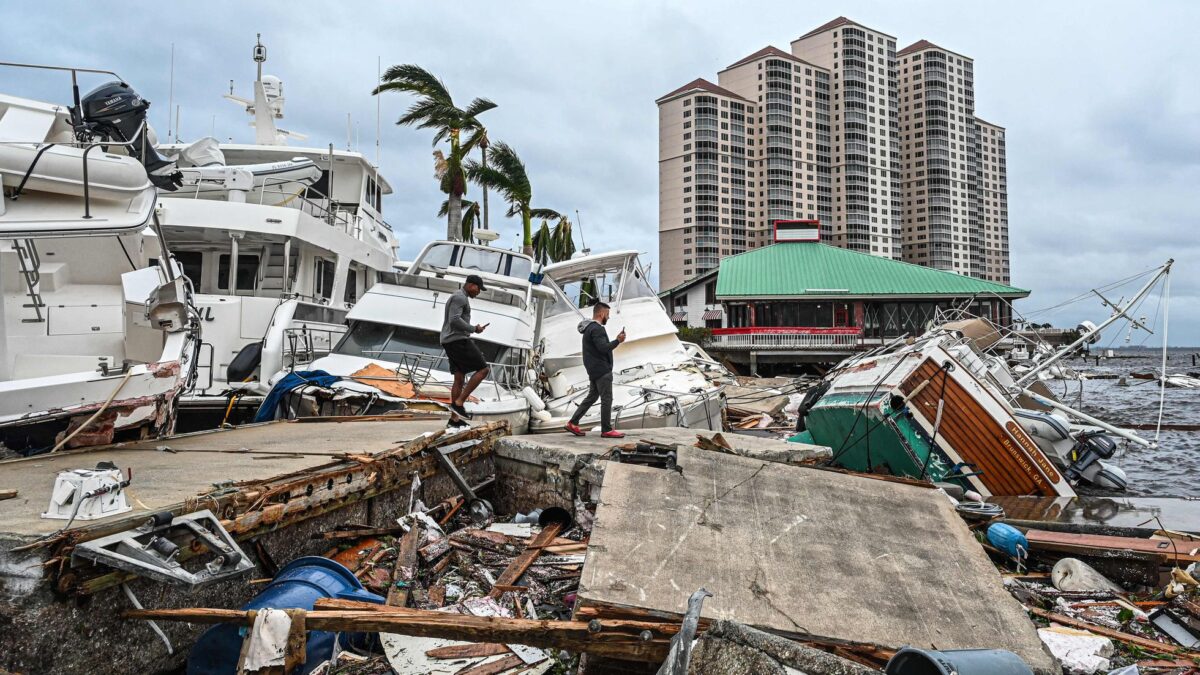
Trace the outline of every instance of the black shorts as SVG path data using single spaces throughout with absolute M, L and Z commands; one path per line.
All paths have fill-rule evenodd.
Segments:
M 469 338 L 442 344 L 448 359 L 451 373 L 473 373 L 486 367 L 486 360 L 473 339 Z

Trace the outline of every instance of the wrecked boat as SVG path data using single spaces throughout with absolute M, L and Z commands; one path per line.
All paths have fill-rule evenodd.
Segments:
M 842 362 L 808 395 L 802 406 L 803 432 L 794 438 L 832 447 L 834 464 L 854 471 L 881 472 L 937 482 L 951 482 L 986 497 L 996 495 L 1074 496 L 1070 482 L 1023 428 L 1013 409 L 987 375 L 989 365 L 960 332 L 938 329 L 909 342 L 902 339 Z
M 471 301 L 473 321 L 488 325 L 486 331 L 473 337 L 489 364 L 490 373 L 465 405 L 478 422 L 505 420 L 516 433 L 524 432 L 529 422 L 529 403 L 523 391 L 530 381 L 530 366 L 539 301 L 550 296 L 549 290 L 530 282 L 533 260 L 527 256 L 501 249 L 460 242 L 436 241 L 426 245 L 393 283 L 374 284 L 348 314 L 349 329 L 327 356 L 315 360 L 310 367 L 337 380 L 318 384 L 300 382 L 281 416 L 292 417 L 316 415 L 373 415 L 414 408 L 447 409 L 452 378 L 439 338 L 446 303 L 472 273 L 481 276 L 488 288 Z
M 591 317 L 589 306 L 600 300 L 612 306 L 607 329 L 611 338 L 625 328 L 628 339 L 614 352 L 612 425 L 618 429 L 672 426 L 721 430 L 724 405 L 723 388 L 733 379 L 727 370 L 697 347 L 679 341 L 676 328 L 648 280 L 635 251 L 616 251 L 579 257 L 547 266 L 543 283 L 555 296 L 543 311 L 538 349 L 535 358 L 538 379 L 529 430 L 536 432 L 561 430 L 590 386 L 583 364 L 579 324 Z M 596 406 L 580 421 L 583 428 L 598 427 L 600 410 Z
M 73 86 L 73 107 L 0 94 L 0 232 L 5 240 L 0 259 L 0 445 L 21 455 L 110 442 L 115 438 L 153 437 L 173 431 L 178 397 L 193 382 L 200 339 L 191 289 L 177 264 L 171 264 L 156 221 L 156 184 L 172 188 L 171 164 L 142 143 L 152 133 L 146 121 L 147 103 L 123 81 L 105 83 L 82 98 Z M 79 75 L 120 79 L 112 72 L 4 64 L 38 73 L 52 72 L 76 82 Z

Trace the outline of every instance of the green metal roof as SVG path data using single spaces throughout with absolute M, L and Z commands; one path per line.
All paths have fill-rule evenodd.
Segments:
M 725 258 L 720 263 L 716 294 L 722 298 L 781 296 L 838 297 L 871 296 L 912 297 L 916 296 L 957 297 L 986 294 L 1014 297 L 1027 297 L 1030 291 L 997 283 L 818 243 L 791 242 L 775 244 Z

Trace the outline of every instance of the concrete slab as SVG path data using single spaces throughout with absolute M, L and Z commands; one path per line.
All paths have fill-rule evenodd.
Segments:
M 0 479 L 5 487 L 19 488 L 18 498 L 0 501 L 0 535 L 37 536 L 61 529 L 65 521 L 39 518 L 48 505 L 55 477 L 59 471 L 80 468 L 94 468 L 99 461 L 110 461 L 123 469 L 132 469 L 134 478 L 128 494 L 135 513 L 156 511 L 212 490 L 215 483 L 266 479 L 327 463 L 339 453 L 372 453 L 386 450 L 422 434 L 446 427 L 443 420 L 393 420 L 364 422 L 280 422 L 199 433 L 0 462 Z
M 715 434 L 708 430 L 677 427 L 627 430 L 625 439 L 605 439 L 596 434 L 578 437 L 565 432 L 511 436 L 498 439 L 494 445 L 497 470 L 505 476 L 498 486 L 496 506 L 504 512 L 524 512 L 536 507 L 555 506 L 572 509 L 576 495 L 585 501 L 594 501 L 603 479 L 605 462 L 598 459 L 617 446 L 640 441 L 648 441 L 671 445 L 693 445 L 699 434 L 711 439 Z M 821 446 L 794 443 L 723 431 L 722 436 L 732 448 L 732 453 L 780 463 L 796 463 L 830 456 L 830 450 Z
M 679 454 L 680 473 L 632 465 L 608 463 L 580 588 L 581 604 L 633 607 L 681 614 L 691 592 L 702 586 L 715 594 L 704 605 L 703 616 L 741 622 L 758 628 L 880 644 L 895 648 L 907 645 L 948 649 L 981 647 L 1009 649 L 1040 673 L 1058 672 L 1021 606 L 1003 589 L 1001 577 L 947 500 L 933 490 L 686 448 Z

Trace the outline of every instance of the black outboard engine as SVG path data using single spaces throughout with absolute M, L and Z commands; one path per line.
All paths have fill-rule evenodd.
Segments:
M 1118 467 L 1104 464 L 1099 460 L 1112 458 L 1116 450 L 1116 442 L 1102 430 L 1083 432 L 1077 436 L 1075 445 L 1072 450 L 1073 463 L 1066 469 L 1065 473 L 1068 480 L 1073 482 L 1082 479 L 1097 486 L 1120 490 L 1126 489 L 1126 478 Z
M 91 136 L 98 136 L 114 142 L 133 142 L 126 147 L 129 154 L 140 161 L 146 169 L 151 182 L 158 188 L 175 191 L 181 184 L 182 177 L 174 168 L 174 163 L 161 156 L 146 137 L 145 121 L 150 104 L 125 83 L 113 81 L 96 88 L 81 99 L 78 110 L 72 110 L 73 116 L 82 127 L 79 131 Z

